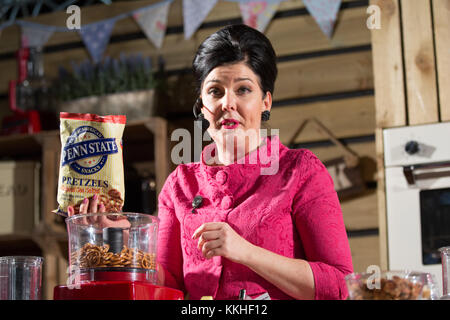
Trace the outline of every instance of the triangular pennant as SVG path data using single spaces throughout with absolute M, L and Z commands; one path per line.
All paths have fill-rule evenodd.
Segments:
M 184 31 L 185 39 L 189 39 L 202 23 L 216 4 L 218 0 L 183 0 L 183 7 L 184 27 Z
M 91 56 L 94 63 L 100 62 L 107 45 L 109 43 L 109 39 L 115 23 L 115 20 L 107 20 L 96 23 L 93 23 L 88 25 L 82 26 L 79 32 Z
M 282 0 L 278 1 L 258 1 L 242 2 L 239 4 L 242 17 L 244 24 L 249 26 L 260 31 L 260 32 L 264 32 L 267 26 L 273 17 L 278 8 L 280 3 Z
M 136 21 L 139 25 L 147 37 L 157 48 L 161 48 L 165 34 L 167 26 L 167 22 L 169 9 L 171 1 L 161 5 L 137 12 L 133 16 Z
M 342 0 L 303 0 L 304 5 L 313 17 L 318 24 L 324 34 L 329 38 L 332 36 L 335 22 L 337 18 L 337 14 Z
M 43 47 L 47 42 L 54 32 L 54 28 L 48 27 L 44 27 L 30 26 L 22 25 L 21 29 L 22 31 L 22 37 L 21 41 L 25 46 L 30 47 Z

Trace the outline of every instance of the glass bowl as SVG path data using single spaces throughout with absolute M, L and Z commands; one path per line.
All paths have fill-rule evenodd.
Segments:
M 347 286 L 350 300 L 429 300 L 438 299 L 436 280 L 432 274 L 420 272 L 404 270 L 398 271 L 386 271 L 378 273 L 353 273 L 346 276 L 345 279 Z
M 78 214 L 66 219 L 69 242 L 69 270 L 71 275 L 79 276 L 82 282 L 99 280 L 104 281 L 133 280 L 149 281 L 156 284 L 156 257 L 158 226 L 159 221 L 157 217 L 147 214 L 124 212 L 126 213 L 112 213 Z

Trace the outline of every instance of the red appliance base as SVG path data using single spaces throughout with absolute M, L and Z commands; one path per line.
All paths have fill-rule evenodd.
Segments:
M 183 300 L 184 298 L 183 292 L 171 288 L 154 285 L 148 282 L 138 281 L 92 281 L 88 283 L 81 283 L 78 289 L 76 288 L 69 288 L 66 286 L 58 286 L 54 288 L 54 300 Z

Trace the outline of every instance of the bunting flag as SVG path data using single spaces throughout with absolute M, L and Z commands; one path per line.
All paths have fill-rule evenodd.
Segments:
M 165 34 L 167 26 L 167 22 L 169 9 L 171 1 L 163 3 L 161 5 L 155 6 L 148 9 L 139 11 L 133 14 L 133 17 L 139 25 L 147 37 L 157 48 L 161 48 Z
M 184 31 L 185 39 L 190 39 L 194 33 L 200 26 L 209 13 L 215 6 L 218 0 L 183 0 L 183 9 L 184 27 Z
M 97 63 L 101 61 L 104 52 L 108 44 L 111 33 L 115 23 L 115 19 L 110 19 L 112 20 L 107 20 L 82 26 L 79 32 L 91 56 L 94 63 Z
M 85 25 L 78 30 L 69 29 L 65 26 L 50 26 L 22 20 L 8 21 L 0 24 L 0 37 L 3 29 L 13 25 L 21 26 L 21 43 L 31 47 L 43 47 L 54 32 L 78 32 L 94 62 L 97 63 L 101 61 L 116 21 L 127 18 L 133 17 L 146 36 L 157 48 L 161 48 L 166 34 L 169 9 L 173 0 L 163 0 L 145 7 L 122 13 L 112 18 Z M 282 2 L 288 0 L 227 0 L 225 1 L 238 3 L 244 23 L 262 32 L 266 29 Z M 342 0 L 303 0 L 305 7 L 315 20 L 324 34 L 331 39 L 340 6 Z M 183 0 L 182 4 L 184 32 L 184 39 L 190 39 L 217 3 L 219 0 Z
M 43 47 L 47 42 L 54 32 L 54 28 L 51 27 L 39 28 L 29 25 L 21 26 L 22 36 L 21 42 L 27 47 Z
M 333 33 L 334 25 L 337 18 L 337 14 L 340 8 L 341 0 L 303 0 L 304 5 L 315 20 L 318 24 L 323 33 L 329 38 L 331 38 Z
M 260 32 L 264 32 L 269 23 L 278 9 L 279 5 L 282 0 L 278 0 L 276 1 L 243 1 L 239 3 L 241 13 L 244 24 L 249 26 L 260 31 Z

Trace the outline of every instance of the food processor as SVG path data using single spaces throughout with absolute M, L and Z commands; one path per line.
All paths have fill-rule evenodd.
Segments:
M 119 213 L 96 213 L 75 215 L 66 219 L 69 245 L 69 277 L 66 285 L 61 285 L 54 288 L 54 300 L 180 300 L 184 298 L 183 292 L 175 289 L 157 285 L 156 254 L 158 227 L 158 218 L 147 214 L 123 212 Z

